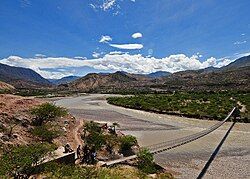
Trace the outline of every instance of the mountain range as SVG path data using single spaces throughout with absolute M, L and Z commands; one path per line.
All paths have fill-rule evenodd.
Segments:
M 234 89 L 239 90 L 250 90 L 250 62 L 250 56 L 246 56 L 238 59 L 226 66 L 221 68 L 209 67 L 204 69 L 196 70 L 190 70 L 178 72 L 172 74 L 167 72 L 161 72 L 161 71 L 148 75 L 132 74 L 124 72 L 117 72 L 109 74 L 99 74 L 95 73 L 89 74 L 74 81 L 60 86 L 69 90 L 76 90 L 88 92 L 111 92 L 131 90 L 138 90 L 161 91 L 186 90 L 190 91 L 197 90 L 230 90 Z
M 148 74 L 134 74 L 121 71 L 113 73 L 90 73 L 83 77 L 75 76 L 69 76 L 58 79 L 46 79 L 31 69 L 10 66 L 0 63 L 0 81 L 13 85 L 16 88 L 28 88 L 32 87 L 36 88 L 45 87 L 50 87 L 69 90 L 76 90 L 90 92 L 113 92 L 117 90 L 158 90 L 162 90 L 166 91 L 171 90 L 202 90 L 233 89 L 249 90 L 250 56 L 246 56 L 236 60 L 228 65 L 221 68 L 210 67 L 198 70 L 189 70 L 178 72 L 172 74 L 165 71 L 159 71 Z
M 51 83 L 46 79 L 36 72 L 30 69 L 26 68 L 19 67 L 15 67 L 3 64 L 0 63 L 0 81 L 10 84 L 17 88 L 21 88 L 38 87 L 47 87 L 51 85 Z

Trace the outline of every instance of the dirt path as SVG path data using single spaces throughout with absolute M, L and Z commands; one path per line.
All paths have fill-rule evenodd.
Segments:
M 79 145 L 82 145 L 83 143 L 80 135 L 80 131 L 83 125 L 83 120 L 79 120 L 78 118 L 76 127 L 73 131 L 74 139 L 76 147 Z

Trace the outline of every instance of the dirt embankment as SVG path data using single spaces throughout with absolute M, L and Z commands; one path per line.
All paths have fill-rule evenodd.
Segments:
M 43 103 L 47 102 L 46 100 L 38 99 L 31 97 L 23 97 L 14 95 L 6 94 L 0 94 L 0 144 L 3 144 L 3 146 L 13 145 L 26 144 L 33 142 L 37 142 L 39 140 L 33 136 L 30 132 L 33 127 L 32 122 L 34 116 L 31 115 L 30 110 L 35 107 Z M 71 114 L 57 119 L 53 122 L 58 126 L 62 133 L 62 135 L 53 141 L 59 145 L 64 145 L 67 143 L 71 144 L 71 146 L 75 148 L 79 142 L 75 141 L 75 136 L 80 137 L 76 134 L 79 130 L 81 128 L 77 126 L 80 125 Z

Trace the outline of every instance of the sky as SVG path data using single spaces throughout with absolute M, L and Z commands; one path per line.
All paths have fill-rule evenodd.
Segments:
M 250 17 L 249 13 L 250 5 L 250 0 L 121 0 L 21 0 L 0 0 L 0 63 L 16 66 L 31 68 L 46 78 L 60 78 L 65 76 L 74 75 L 82 76 L 91 72 L 105 72 L 124 71 L 132 73 L 149 73 L 157 71 L 164 71 L 175 72 L 185 70 L 195 70 L 211 66 L 218 67 L 225 66 L 237 58 L 250 54 Z

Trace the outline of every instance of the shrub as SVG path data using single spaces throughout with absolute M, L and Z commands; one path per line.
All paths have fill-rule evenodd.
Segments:
M 145 149 L 141 149 L 138 153 L 137 155 L 138 157 L 138 168 L 143 172 L 148 174 L 149 173 L 154 173 L 156 172 L 156 168 L 154 163 L 153 160 L 154 160 L 153 156 L 148 149 L 144 148 Z
M 53 104 L 49 103 L 44 103 L 37 107 L 32 109 L 31 112 L 31 114 L 35 115 L 35 117 L 34 124 L 40 126 L 44 123 L 48 121 L 54 120 L 57 117 L 61 117 L 66 115 L 67 114 L 67 110 L 61 107 L 59 107 Z
M 95 150 L 99 150 L 105 143 L 105 137 L 102 130 L 98 125 L 98 124 L 92 121 L 91 122 L 87 122 L 84 127 L 84 135 L 82 137 L 87 145 L 88 146 L 95 149 Z
M 33 171 L 34 170 L 33 166 L 37 164 L 37 162 L 41 161 L 41 159 L 45 157 L 49 152 L 55 150 L 54 145 L 46 144 L 33 144 L 26 146 L 27 145 L 12 147 L 9 151 L 5 150 L 3 154 L 0 159 L 0 176 L 8 176 L 17 177 L 23 175 L 29 176 Z
M 41 126 L 37 126 L 30 132 L 35 136 L 36 136 L 42 140 L 42 141 L 46 141 L 47 142 L 52 143 L 52 140 L 59 136 L 60 136 L 60 132 L 58 130 L 54 129 L 50 129 L 46 126 L 45 125 Z
M 95 150 L 99 150 L 102 146 L 103 145 L 105 144 L 105 136 L 103 134 L 99 133 L 93 133 L 89 134 L 87 137 L 86 135 L 85 141 L 87 145 L 88 146 L 95 149 Z
M 137 140 L 136 137 L 135 137 L 131 135 L 129 135 L 121 137 L 120 142 L 121 140 L 121 151 L 131 150 L 131 147 L 137 144 Z

